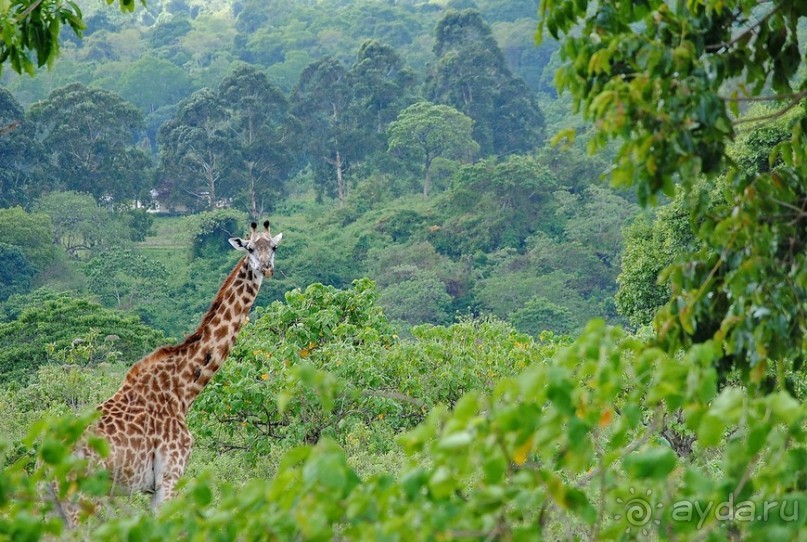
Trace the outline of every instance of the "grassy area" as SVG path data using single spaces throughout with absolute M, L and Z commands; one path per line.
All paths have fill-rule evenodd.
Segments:
M 140 249 L 183 249 L 187 247 L 187 240 L 182 233 L 182 224 L 185 218 L 177 216 L 166 217 L 162 216 L 155 216 L 155 221 L 152 229 L 153 235 L 147 237 L 143 242 L 138 245 Z
M 168 217 L 156 216 L 153 228 L 153 235 L 149 236 L 142 242 L 137 244 L 137 248 L 143 255 L 164 265 L 167 269 L 169 282 L 177 282 L 182 275 L 182 268 L 187 265 L 189 247 L 187 238 L 182 234 L 182 223 L 185 217 Z

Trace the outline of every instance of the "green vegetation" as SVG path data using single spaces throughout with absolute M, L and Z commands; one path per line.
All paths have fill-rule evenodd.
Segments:
M 0 4 L 0 62 L 8 66 L 0 82 L 0 540 L 81 539 L 116 540 L 216 539 L 221 540 L 535 540 L 546 539 L 807 540 L 807 342 L 807 278 L 805 212 L 807 205 L 807 5 L 738 0 L 692 2 L 587 0 L 410 2 L 245 0 L 120 2 L 120 10 L 53 0 L 13 1 Z M 108 478 L 69 452 L 92 419 L 91 408 L 114 391 L 130 365 L 148 351 L 193 330 L 237 257 L 225 242 L 264 216 L 284 238 L 272 280 L 267 280 L 227 362 L 195 403 L 186 422 L 197 440 L 179 495 L 152 516 L 138 497 L 109 496 Z M 57 508 L 64 501 L 79 502 L 83 520 L 75 532 L 65 532 Z M 51 62 L 33 78 L 13 75 Z
M 144 325 L 136 318 L 126 316 L 86 299 L 77 298 L 65 293 L 59 294 L 40 289 L 26 298 L 13 297 L 4 306 L 3 320 L 0 324 L 0 377 L 5 382 L 13 381 L 25 382 L 25 376 L 34 373 L 40 365 L 50 362 L 78 363 L 84 365 L 113 360 L 136 360 L 159 344 L 164 338 L 163 334 Z

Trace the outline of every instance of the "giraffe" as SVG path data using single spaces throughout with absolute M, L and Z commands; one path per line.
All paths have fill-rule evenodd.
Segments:
M 162 503 L 173 496 L 176 483 L 183 474 L 193 443 L 193 438 L 186 425 L 186 416 L 194 400 L 224 363 L 240 329 L 244 323 L 263 280 L 273 275 L 275 251 L 283 236 L 282 232 L 272 238 L 268 222 L 264 221 L 264 231 L 258 233 L 256 222 L 251 224 L 250 239 L 230 238 L 229 242 L 236 249 L 247 253 L 235 266 L 223 283 L 199 327 L 180 344 L 160 347 L 140 360 L 130 368 L 118 390 L 98 407 L 101 417 L 91 431 L 109 442 L 109 455 L 101 460 L 86 449 L 78 451 L 108 470 L 115 486 L 125 491 L 151 493 L 151 509 L 156 511 Z M 67 518 L 70 524 L 75 518 Z

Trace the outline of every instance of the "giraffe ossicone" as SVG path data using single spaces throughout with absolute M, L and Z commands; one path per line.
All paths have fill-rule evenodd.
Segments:
M 180 344 L 160 347 L 140 360 L 131 367 L 118 390 L 98 407 L 101 412 L 100 420 L 90 430 L 93 434 L 106 438 L 109 444 L 109 455 L 104 458 L 92 458 L 101 466 L 108 470 L 115 486 L 129 492 L 143 492 L 152 494 L 152 507 L 155 511 L 163 502 L 173 496 L 175 485 L 183 473 L 193 444 L 193 438 L 186 425 L 186 416 L 194 400 L 224 363 L 259 291 L 263 279 L 273 276 L 275 251 L 284 234 L 271 235 L 269 221 L 264 221 L 262 232 L 253 221 L 249 238 L 232 238 L 228 240 L 234 248 L 247 252 L 224 281 L 198 328 Z M 93 455 L 85 447 L 79 453 Z

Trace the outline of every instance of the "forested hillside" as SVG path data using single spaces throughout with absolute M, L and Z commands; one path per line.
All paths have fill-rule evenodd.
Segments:
M 36 219 L 51 232 L 56 249 L 34 261 L 26 259 L 8 269 L 6 298 L 45 286 L 95 298 L 107 307 L 136 314 L 146 323 L 177 339 L 190 330 L 209 302 L 230 256 L 223 246 L 191 247 L 191 236 L 221 229 L 237 233 L 251 217 L 271 216 L 275 228 L 288 229 L 279 276 L 258 303 L 281 298 L 284 291 L 318 282 L 341 287 L 367 275 L 379 284 L 382 305 L 403 334 L 414 323 L 448 324 L 461 315 L 495 315 L 536 336 L 543 329 L 572 334 L 593 316 L 619 321 L 613 302 L 621 248 L 621 229 L 636 212 L 627 195 L 613 192 L 598 180 L 605 169 L 600 160 L 545 148 L 547 109 L 556 117 L 568 114 L 567 105 L 556 102 L 541 74 L 556 46 L 532 44 L 537 7 L 534 2 L 460 5 L 325 2 L 314 7 L 304 2 L 153 2 L 128 14 L 90 4 L 83 6 L 87 28 L 79 41 L 68 27 L 62 30 L 60 62 L 32 77 L 5 70 L 1 117 L 5 125 L 17 124 L 4 140 L 1 201 L 10 222 Z M 4 244 L 26 251 L 23 240 L 4 230 Z M 111 289 L 99 277 L 116 276 Z
M 751 0 L 710 0 L 694 3 L 598 1 L 173 0 L 90 2 L 12 0 L 0 6 L 0 412 L 0 539 L 199 540 L 521 540 L 560 539 L 807 540 L 806 263 L 807 6 Z M 284 237 L 248 320 L 224 365 L 190 410 L 186 423 L 196 443 L 177 497 L 151 516 L 142 496 L 110 496 L 110 478 L 70 453 L 93 420 L 92 408 L 114 392 L 130 365 L 157 346 L 179 342 L 196 328 L 239 256 L 227 241 L 265 218 Z M 67 532 L 59 515 L 66 502 L 78 504 L 82 525 Z M 90 439 L 89 445 L 105 455 L 106 443 Z

